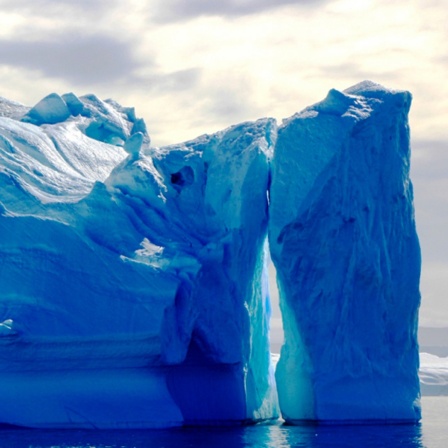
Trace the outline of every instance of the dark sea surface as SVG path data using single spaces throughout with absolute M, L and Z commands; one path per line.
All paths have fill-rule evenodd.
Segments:
M 146 447 L 157 448 L 205 447 L 218 448 L 258 447 L 281 448 L 303 447 L 310 448 L 367 448 L 371 447 L 384 448 L 410 447 L 415 448 L 448 448 L 448 397 L 424 397 L 422 401 L 423 417 L 421 424 L 415 425 L 373 425 L 365 426 L 359 425 L 335 426 L 288 426 L 279 424 L 231 428 L 189 428 L 165 430 L 132 430 L 106 431 L 1 429 L 0 434 L 0 447 L 17 448 L 138 448 Z

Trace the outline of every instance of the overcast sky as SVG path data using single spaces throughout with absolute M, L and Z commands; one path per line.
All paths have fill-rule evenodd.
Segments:
M 123 105 L 136 107 L 137 115 L 145 118 L 154 145 L 161 145 L 181 141 L 218 130 L 238 122 L 268 116 L 284 118 L 324 98 L 330 88 L 344 89 L 364 79 L 369 79 L 392 88 L 409 90 L 415 95 L 410 118 L 413 150 L 412 171 L 415 190 L 417 223 L 422 246 L 423 259 L 421 324 L 448 326 L 448 97 L 448 9 L 444 0 L 223 0 L 0 0 L 0 95 L 31 106 L 50 92 L 94 93 L 103 98 L 113 98 Z

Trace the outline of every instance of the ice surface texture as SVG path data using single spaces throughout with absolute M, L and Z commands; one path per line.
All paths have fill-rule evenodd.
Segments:
M 331 90 L 325 100 L 286 120 L 279 130 L 272 165 L 272 180 L 270 192 L 270 249 L 276 268 L 285 332 L 285 341 L 276 373 L 280 404 L 284 418 L 288 421 L 307 420 L 343 421 L 370 420 L 411 421 L 420 419 L 418 370 L 417 315 L 420 300 L 419 287 L 420 253 L 414 220 L 412 187 L 409 178 L 409 133 L 407 117 L 412 98 L 409 92 L 387 90 L 376 84 L 365 82 L 343 92 Z
M 418 302 L 419 251 L 413 221 L 412 194 L 408 176 L 409 156 L 407 120 L 410 94 L 390 91 L 373 84 L 361 84 L 346 92 L 331 91 L 326 100 L 285 121 L 279 132 L 273 118 L 244 123 L 182 144 L 161 148 L 152 148 L 144 121 L 136 117 L 134 110 L 93 96 L 49 95 L 31 109 L 5 99 L 0 100 L 0 322 L 0 423 L 39 427 L 164 427 L 188 424 L 227 424 L 251 422 L 278 417 L 277 397 L 269 353 L 269 300 L 266 267 L 268 223 L 271 249 L 278 272 L 286 340 L 277 372 L 283 416 L 289 420 L 385 419 L 408 420 L 418 419 L 418 356 L 415 337 Z
M 0 357 L 1 423 L 43 427 L 155 427 L 188 424 L 240 423 L 278 417 L 277 400 L 270 360 L 268 335 L 269 303 L 264 257 L 268 223 L 267 196 L 270 157 L 275 123 L 271 118 L 238 125 L 221 132 L 168 148 L 150 148 L 145 122 L 135 117 L 134 111 L 95 97 L 50 94 L 32 109 L 13 113 L 14 103 L 3 101 L 5 111 L 0 119 L 0 175 L 2 187 L 0 226 Z

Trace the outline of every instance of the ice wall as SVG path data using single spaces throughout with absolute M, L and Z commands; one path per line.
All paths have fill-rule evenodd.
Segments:
M 151 148 L 145 126 L 132 109 L 88 95 L 83 97 L 51 94 L 30 110 L 7 100 L 1 101 L 0 126 L 0 180 L 2 189 L 0 223 L 0 356 L 2 360 L 0 367 L 0 423 L 39 427 L 163 427 L 190 424 L 242 423 L 277 417 L 278 413 L 268 346 L 268 296 L 265 281 L 264 253 L 268 218 L 266 193 L 269 176 L 268 158 L 271 154 L 275 123 L 269 119 L 234 126 L 221 132 L 168 148 Z
M 420 419 L 418 370 L 417 315 L 419 301 L 420 250 L 415 228 L 412 187 L 409 177 L 409 131 L 407 117 L 412 98 L 409 92 L 388 90 L 374 83 L 364 82 L 342 92 L 331 90 L 326 99 L 285 120 L 279 130 L 272 166 L 272 181 L 270 191 L 270 250 L 276 267 L 285 334 L 285 340 L 276 374 L 282 416 L 289 422 L 305 420 L 341 421 L 414 421 Z
M 413 216 L 412 187 L 409 178 L 409 133 L 407 119 L 411 98 L 408 92 L 392 91 L 367 81 L 342 92 L 332 90 L 323 101 L 286 120 L 279 129 L 272 118 L 244 123 L 191 141 L 162 148 L 152 148 L 144 121 L 130 108 L 89 95 L 51 94 L 31 108 L 0 98 L 0 392 L 0 423 L 38 427 L 140 428 L 177 426 L 187 424 L 239 424 L 274 418 L 278 415 L 276 390 L 269 354 L 269 300 L 266 266 L 266 238 L 269 223 L 270 249 L 277 271 L 286 339 L 276 373 L 282 414 L 287 421 L 416 421 L 419 417 L 418 350 L 416 340 L 420 254 Z

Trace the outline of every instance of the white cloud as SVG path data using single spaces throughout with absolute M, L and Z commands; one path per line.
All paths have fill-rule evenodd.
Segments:
M 131 0 L 125 4 L 113 3 L 106 9 L 106 2 L 94 2 L 95 6 L 63 8 L 55 0 L 40 0 L 39 4 L 25 0 L 19 0 L 17 4 L 24 10 L 20 28 L 28 32 L 37 47 L 47 45 L 47 56 L 40 60 L 34 55 L 26 68 L 39 68 L 40 76 L 32 81 L 33 86 L 45 81 L 48 76 L 65 70 L 65 81 L 76 89 L 86 80 L 86 88 L 95 89 L 99 79 L 104 77 L 97 93 L 107 92 L 128 104 L 135 100 L 137 110 L 151 122 L 164 127 L 154 130 L 156 143 L 173 142 L 240 121 L 265 116 L 286 117 L 323 97 L 331 87 L 343 89 L 361 80 L 368 78 L 392 87 L 412 90 L 415 98 L 412 114 L 413 135 L 419 138 L 448 137 L 448 131 L 443 117 L 448 106 L 448 87 L 445 82 L 447 62 L 440 53 L 446 39 L 444 8 L 429 8 L 419 0 L 413 0 L 405 4 L 383 0 L 317 2 L 307 1 L 299 7 L 287 0 L 280 2 L 221 2 L 217 7 L 208 2 L 189 2 L 184 13 L 195 20 L 166 24 L 152 23 L 150 15 L 160 7 L 159 1 Z M 182 73 L 194 74 L 194 82 L 177 83 L 171 94 L 168 89 L 172 81 L 180 78 Z M 99 37 L 83 62 L 81 46 L 94 35 Z M 80 63 L 78 71 L 68 63 L 64 48 Z M 59 19 L 37 12 L 37 4 L 42 12 L 60 13 Z M 162 108 L 173 120 L 160 116 L 160 108 L 154 104 L 163 104 Z M 13 35 L 17 46 L 25 38 Z M 79 37 L 78 48 L 75 39 L 67 39 L 70 35 Z M 77 9 L 77 20 L 72 20 L 73 10 Z M 166 82 L 161 78 L 167 75 L 172 77 Z M 170 2 L 164 2 L 165 8 L 173 6 Z M 122 83 L 115 83 L 121 75 Z M 100 56 L 93 55 L 96 48 Z

